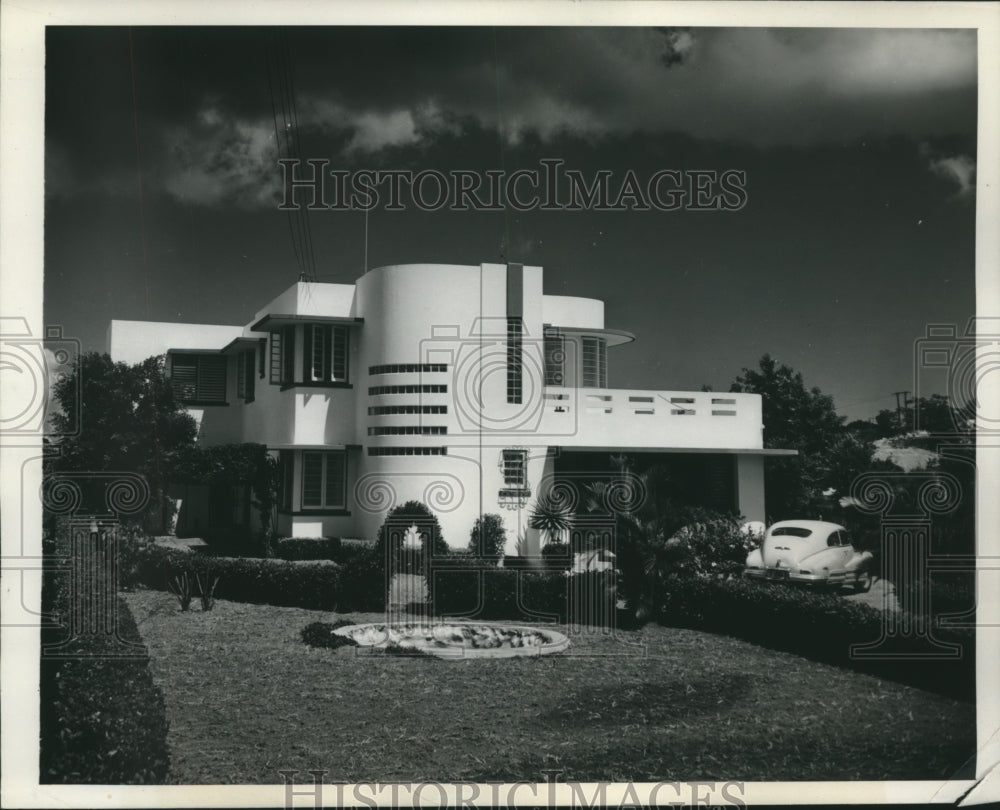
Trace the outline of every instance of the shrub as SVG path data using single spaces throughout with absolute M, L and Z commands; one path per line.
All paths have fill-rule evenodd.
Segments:
M 177 577 L 187 574 L 190 579 L 200 578 L 204 582 L 219 580 L 213 595 L 217 599 L 321 610 L 332 610 L 338 607 L 340 596 L 341 567 L 331 562 L 294 562 L 269 559 L 206 557 L 157 548 L 148 553 L 136 579 L 148 587 L 164 589 Z
M 679 543 L 679 557 L 672 566 L 672 573 L 683 575 L 724 575 L 742 573 L 748 554 L 760 544 L 760 538 L 743 531 L 739 523 L 732 518 L 700 510 L 693 521 L 675 533 L 674 537 Z
M 665 577 L 660 606 L 660 623 L 724 634 L 828 663 L 852 668 L 970 700 L 975 690 L 974 637 L 971 632 L 962 630 L 935 631 L 939 640 L 961 644 L 962 658 L 921 661 L 919 666 L 912 666 L 912 658 L 875 660 L 851 655 L 851 645 L 874 642 L 882 636 L 886 620 L 881 610 L 836 595 L 739 579 L 672 576 Z M 896 637 L 891 650 L 895 655 L 927 652 L 927 643 L 915 638 Z
M 901 606 L 928 605 L 930 615 L 935 624 L 939 622 L 942 614 L 959 614 L 973 611 L 976 607 L 975 575 L 970 572 L 940 572 L 927 575 L 923 587 L 924 592 L 922 601 L 917 598 L 918 583 L 913 578 L 894 583 Z M 975 618 L 967 616 L 955 621 L 972 622 Z
M 351 622 L 341 620 L 333 623 L 313 622 L 306 626 L 301 632 L 302 640 L 308 645 L 314 647 L 335 649 L 345 646 L 358 646 L 354 639 L 347 636 L 337 635 L 334 631 L 340 627 L 349 626 Z
M 182 612 L 186 612 L 190 610 L 190 606 L 193 598 L 191 580 L 186 571 L 175 576 L 169 581 L 168 586 L 170 590 L 177 598 Z
M 373 548 L 365 548 L 363 553 L 352 557 L 342 557 L 340 585 L 340 611 L 381 611 L 386 608 L 389 583 L 384 566 L 384 558 L 379 557 Z
M 323 538 L 280 538 L 273 544 L 274 554 L 277 558 L 292 561 L 337 560 L 341 549 L 340 538 L 331 537 Z
M 374 550 L 377 559 L 384 569 L 388 560 L 392 571 L 401 573 L 420 572 L 427 557 L 448 555 L 450 550 L 443 536 L 438 518 L 422 503 L 417 501 L 409 501 L 391 510 L 379 530 Z M 409 549 L 404 546 L 406 535 L 411 526 L 415 526 L 421 540 L 421 547 L 417 549 Z
M 370 548 L 343 564 L 315 561 L 296 562 L 261 558 L 231 558 L 203 556 L 152 546 L 141 554 L 128 585 L 138 585 L 166 591 L 172 578 L 184 572 L 210 582 L 217 576 L 219 580 L 213 597 L 233 601 L 299 607 L 316 610 L 379 611 L 385 609 L 387 585 L 385 571 L 379 560 Z
M 368 545 L 353 543 L 341 542 L 341 545 L 332 558 L 334 561 L 346 566 L 369 559 L 373 556 L 375 550 L 373 545 L 369 544 Z
M 529 526 L 542 532 L 550 542 L 556 542 L 561 534 L 571 529 L 573 524 L 573 511 L 570 506 L 551 492 L 547 492 L 543 495 L 539 496 L 529 512 Z
M 495 565 L 503 555 L 506 544 L 506 534 L 502 519 L 498 514 L 486 514 L 477 518 L 471 532 L 468 549 L 471 554 L 492 561 Z
M 210 580 L 206 577 L 204 584 L 200 577 L 196 576 L 196 582 L 198 587 L 202 610 L 206 612 L 213 609 L 215 601 L 214 593 L 220 579 L 217 576 Z
M 592 572 L 569 576 L 562 572 L 486 568 L 479 571 L 434 571 L 435 582 L 433 604 L 435 614 L 441 616 L 461 616 L 486 620 L 537 621 L 542 620 L 599 624 L 609 621 L 608 610 L 614 607 L 614 575 L 609 572 Z
M 40 672 L 40 783 L 48 784 L 164 784 L 169 767 L 168 728 L 163 697 L 151 676 L 148 657 L 132 659 L 100 657 L 101 651 L 110 645 L 114 638 L 102 634 L 79 639 L 74 648 L 82 657 L 61 659 L 42 657 Z M 135 642 L 141 641 L 135 622 L 123 599 L 118 598 L 118 633 L 121 638 Z M 55 644 L 54 631 L 45 630 L 42 638 Z M 116 651 L 108 648 L 109 657 Z
M 566 543 L 549 543 L 542 547 L 541 552 L 542 558 L 546 569 L 553 570 L 566 570 L 573 566 L 574 557 L 571 551 L 570 545 Z

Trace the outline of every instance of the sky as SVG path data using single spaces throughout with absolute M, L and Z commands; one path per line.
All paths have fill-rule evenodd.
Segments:
M 118 319 L 242 324 L 306 270 L 324 281 L 351 283 L 368 266 L 422 262 L 475 264 L 506 259 L 545 267 L 545 293 L 601 298 L 606 302 L 606 326 L 635 332 L 637 342 L 609 352 L 609 384 L 616 388 L 722 390 L 765 353 L 795 368 L 852 420 L 896 406 L 891 392 L 914 389 L 913 346 L 931 324 L 965 324 L 975 311 L 976 35 L 970 30 L 693 28 L 190 28 L 49 27 L 46 36 L 45 319 L 92 350 L 103 350 L 108 321 Z M 279 210 L 282 171 L 276 161 L 290 153 L 326 161 L 335 169 L 516 171 L 554 158 L 588 178 L 605 169 L 618 181 L 630 170 L 643 179 L 661 170 L 745 171 L 746 203 L 734 211 L 454 211 L 320 210 L 298 215 Z M 302 221 L 307 220 L 314 260 L 303 267 L 297 256 Z M 294 100 L 296 127 L 287 127 L 281 101 Z

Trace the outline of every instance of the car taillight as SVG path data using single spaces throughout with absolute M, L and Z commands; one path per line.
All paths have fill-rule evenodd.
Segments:
M 810 574 L 812 573 L 810 569 L 799 569 L 799 573 L 802 574 Z

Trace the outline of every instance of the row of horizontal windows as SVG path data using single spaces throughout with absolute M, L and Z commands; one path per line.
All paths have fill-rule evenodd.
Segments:
M 447 405 L 393 405 L 391 406 L 370 406 L 368 409 L 368 415 L 388 415 L 411 414 L 443 414 L 447 413 Z
M 369 395 L 392 394 L 417 393 L 447 393 L 447 385 L 439 384 L 421 385 L 414 384 L 410 385 L 399 385 L 377 386 L 369 387 L 368 391 Z
M 447 447 L 368 447 L 368 456 L 400 456 L 447 455 Z
M 369 375 L 374 375 L 396 373 L 435 372 L 447 372 L 447 365 L 443 364 L 386 364 L 382 365 L 370 366 L 368 371 Z
M 447 435 L 447 426 L 384 426 L 382 427 L 368 427 L 368 436 L 408 435 Z

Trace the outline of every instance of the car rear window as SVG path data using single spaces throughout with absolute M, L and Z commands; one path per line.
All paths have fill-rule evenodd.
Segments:
M 803 538 L 811 535 L 813 530 L 799 527 L 779 527 L 771 531 L 771 536 L 791 536 Z

